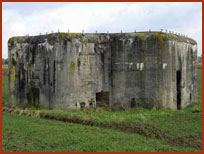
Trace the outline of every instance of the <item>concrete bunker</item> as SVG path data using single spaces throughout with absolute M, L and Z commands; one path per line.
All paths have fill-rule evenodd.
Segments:
M 184 108 L 190 104 L 195 100 L 197 93 L 196 70 L 195 63 L 197 56 L 197 44 L 193 39 L 168 33 L 158 32 L 139 32 L 137 33 L 91 34 L 69 33 L 56 33 L 38 36 L 27 36 L 10 38 L 8 42 L 9 68 L 9 102 L 14 105 L 18 104 L 23 105 L 30 104 L 47 108 L 93 108 L 103 106 L 108 106 L 115 109 L 124 108 L 132 108 L 141 107 L 150 108 L 155 107 L 159 108 L 178 109 Z

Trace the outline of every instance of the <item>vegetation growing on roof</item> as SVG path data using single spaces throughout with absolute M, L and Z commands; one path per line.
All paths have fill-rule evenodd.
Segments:
M 8 43 L 10 43 L 14 41 L 20 42 L 19 41 L 23 38 L 19 36 L 16 36 L 14 37 L 9 38 Z
M 78 36 L 79 37 L 83 34 L 77 33 L 56 33 L 56 35 L 57 35 L 61 38 L 69 39 L 73 39 L 77 37 Z
M 195 44 L 197 44 L 196 41 L 190 38 L 174 34 L 170 33 L 152 31 L 153 32 L 145 32 L 129 33 L 125 33 L 119 34 L 121 33 L 113 34 L 114 35 L 119 36 L 124 35 L 122 36 L 133 37 L 138 37 L 143 40 L 148 38 L 149 37 L 153 36 L 158 38 L 161 39 L 163 37 L 165 39 L 179 41 L 189 43 L 197 45 Z
M 143 40 L 147 39 L 149 37 L 154 36 L 160 39 L 161 42 L 161 38 L 174 40 L 189 43 L 197 45 L 196 41 L 190 38 L 174 34 L 170 33 L 160 32 L 155 32 L 157 31 L 154 32 L 146 32 L 128 33 L 113 33 L 107 34 L 101 33 L 95 34 L 91 34 L 73 33 L 67 33 L 63 32 L 59 33 L 55 33 L 46 35 L 30 36 L 31 37 L 25 36 L 21 36 L 23 37 L 18 36 L 10 38 L 8 42 L 11 43 L 9 42 L 15 41 L 19 42 L 20 41 L 24 41 L 30 43 L 27 41 L 32 41 L 29 39 L 25 39 L 28 38 L 48 38 L 48 42 L 51 44 L 53 44 L 53 39 L 55 40 L 57 37 L 65 39 L 69 39 L 71 40 L 78 37 L 80 38 L 85 37 L 90 41 L 94 41 L 98 39 L 100 35 L 108 35 L 116 37 L 121 37 L 119 36 L 128 37 L 138 37 L 142 39 Z

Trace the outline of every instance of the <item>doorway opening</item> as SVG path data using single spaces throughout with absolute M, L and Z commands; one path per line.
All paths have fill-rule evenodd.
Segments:
M 109 92 L 108 92 L 100 91 L 102 92 L 96 93 L 96 107 L 109 107 Z
M 176 72 L 176 76 L 177 88 L 177 110 L 181 109 L 181 71 L 180 70 Z

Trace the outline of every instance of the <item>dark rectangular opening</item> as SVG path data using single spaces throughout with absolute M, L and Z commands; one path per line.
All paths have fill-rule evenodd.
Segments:
M 96 93 L 96 107 L 109 107 L 109 92 L 107 92 L 101 91 L 103 92 Z
M 180 70 L 176 72 L 176 76 L 177 88 L 177 108 L 178 110 L 181 109 L 181 71 Z

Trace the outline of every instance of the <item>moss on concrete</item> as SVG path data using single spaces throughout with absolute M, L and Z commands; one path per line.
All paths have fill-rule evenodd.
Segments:
M 71 71 L 75 71 L 75 63 L 74 62 L 70 62 L 70 69 Z
M 163 33 L 153 33 L 153 36 L 157 39 L 159 48 L 159 57 L 160 61 L 162 61 L 164 46 L 164 42 L 165 34 Z
M 190 38 L 170 33 L 158 32 L 154 31 L 156 32 L 146 32 L 128 33 L 109 33 L 111 34 L 99 33 L 96 34 L 92 33 L 84 33 L 86 34 L 78 33 L 65 33 L 65 32 L 49 34 L 45 35 L 31 36 L 30 37 L 26 36 L 19 36 L 13 37 L 8 40 L 8 43 L 10 43 L 14 41 L 20 42 L 31 43 L 35 40 L 36 42 L 36 39 L 45 38 L 43 39 L 48 39 L 48 42 L 53 45 L 54 43 L 55 42 L 51 40 L 56 40 L 56 38 L 70 39 L 70 40 L 74 39 L 78 37 L 80 38 L 84 38 L 85 37 L 87 41 L 95 41 L 99 39 L 101 35 L 102 36 L 106 36 L 121 37 L 127 38 L 132 37 L 137 37 L 143 40 L 147 39 L 149 37 L 153 36 L 159 38 L 160 41 L 163 37 L 163 39 L 174 40 L 189 43 L 197 45 L 196 41 Z
M 149 38 L 147 37 L 152 37 L 152 36 L 160 39 L 163 38 L 168 40 L 172 40 L 184 42 L 194 44 L 196 45 L 197 44 L 196 41 L 190 38 L 174 34 L 170 33 L 161 32 L 157 31 L 154 31 L 150 32 L 145 32 L 129 33 L 121 33 L 109 34 L 112 35 L 119 36 L 128 37 L 126 38 L 131 37 L 137 37 L 143 40 Z
M 11 69 L 11 81 L 14 82 L 15 82 L 15 66 L 12 66 Z
M 79 36 L 83 35 L 79 33 L 55 33 L 61 38 L 70 39 L 74 39 L 78 36 Z
M 88 42 L 88 39 L 85 37 L 82 37 L 81 41 L 84 45 L 85 44 Z
M 19 41 L 23 38 L 19 36 L 17 36 L 9 38 L 8 43 L 15 42 L 13 41 L 19 42 L 21 42 Z

